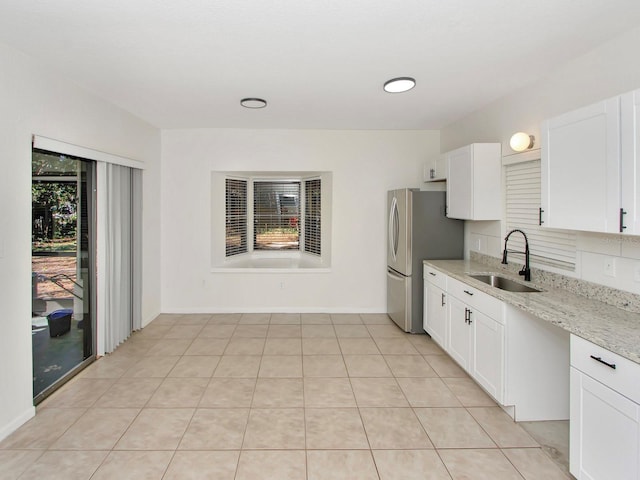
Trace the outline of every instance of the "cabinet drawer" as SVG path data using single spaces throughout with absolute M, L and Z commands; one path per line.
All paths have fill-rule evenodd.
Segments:
M 423 276 L 424 280 L 446 291 L 447 287 L 447 275 L 429 266 L 425 265 L 423 267 Z
M 640 383 L 638 379 L 640 375 L 640 365 L 579 337 L 571 334 L 571 365 L 582 372 L 637 403 L 640 403 Z
M 477 289 L 450 277 L 447 283 L 447 290 L 449 294 L 454 296 L 470 306 L 485 314 L 491 318 L 503 324 L 504 324 L 503 311 L 503 302 Z

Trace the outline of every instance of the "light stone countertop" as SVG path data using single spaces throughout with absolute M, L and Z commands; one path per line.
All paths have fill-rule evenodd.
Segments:
M 538 318 L 548 322 L 637 363 L 640 363 L 640 314 L 627 311 L 602 302 L 578 295 L 567 290 L 536 282 L 524 282 L 521 277 L 500 269 L 495 269 L 486 264 L 468 260 L 425 260 L 424 263 L 449 276 L 518 308 Z M 532 293 L 520 293 L 505 291 L 486 284 L 469 276 L 471 274 L 497 274 L 543 291 Z

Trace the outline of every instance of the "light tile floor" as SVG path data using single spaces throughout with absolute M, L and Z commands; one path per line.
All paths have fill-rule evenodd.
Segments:
M 39 406 L 37 416 L 0 444 L 0 479 L 158 479 L 281 480 L 546 479 L 570 479 L 521 426 L 516 424 L 448 357 L 425 335 L 405 335 L 384 315 L 272 314 L 220 314 L 212 315 L 162 315 L 121 345 L 116 352 L 97 361 Z

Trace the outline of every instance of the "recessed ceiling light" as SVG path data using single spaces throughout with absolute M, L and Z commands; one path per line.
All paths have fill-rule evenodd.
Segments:
M 240 102 L 241 106 L 246 107 L 244 108 L 258 109 L 263 108 L 267 106 L 267 102 L 263 99 L 259 98 L 243 98 Z
M 414 78 L 408 77 L 398 77 L 385 82 L 384 86 L 384 90 L 389 93 L 400 93 L 405 92 L 411 89 L 415 86 L 416 82 Z

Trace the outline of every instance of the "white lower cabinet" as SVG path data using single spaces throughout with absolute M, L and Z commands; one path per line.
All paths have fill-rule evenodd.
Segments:
M 426 332 L 494 399 L 517 421 L 562 420 L 569 418 L 569 333 L 531 315 L 425 264 L 424 271 L 424 327 Z
M 446 276 L 434 269 L 425 266 L 423 270 L 424 286 L 423 327 L 436 343 L 446 350 L 447 336 L 447 306 L 446 281 Z
M 425 297 L 424 295 L 425 306 L 424 310 L 425 316 L 424 328 L 436 343 L 445 348 L 447 336 L 447 295 L 442 289 L 432 284 L 428 284 L 425 288 Z
M 471 374 L 476 380 L 487 392 L 501 403 L 503 403 L 504 367 L 504 326 L 490 317 L 478 312 L 473 320 L 474 328 L 474 348 Z
M 638 403 L 638 376 L 640 372 L 640 366 L 578 337 L 571 336 L 570 399 L 570 471 L 577 479 L 600 480 L 618 479 L 623 480 L 640 479 L 640 407 Z
M 455 297 L 451 296 L 449 298 L 448 312 L 449 330 L 447 352 L 461 367 L 468 371 L 471 369 L 470 361 L 472 356 L 471 351 L 473 347 L 472 342 L 472 324 L 468 323 L 469 314 L 470 310 L 468 306 Z
M 504 342 L 505 336 L 504 329 L 503 304 L 498 300 L 484 293 L 455 280 L 449 278 L 448 285 L 448 306 L 449 338 L 447 351 L 451 357 L 475 379 L 493 398 L 502 403 L 504 396 L 504 367 L 505 353 Z

